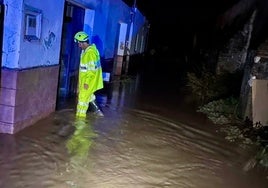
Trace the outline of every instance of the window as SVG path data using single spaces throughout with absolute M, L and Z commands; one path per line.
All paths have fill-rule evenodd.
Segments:
M 33 40 L 39 40 L 41 36 L 41 20 L 42 16 L 41 11 L 31 7 L 25 5 L 25 33 L 24 38 L 30 41 Z

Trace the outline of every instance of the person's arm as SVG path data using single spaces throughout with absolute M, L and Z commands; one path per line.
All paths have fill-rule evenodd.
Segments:
M 95 77 L 96 73 L 95 59 L 96 59 L 94 54 L 95 53 L 89 50 L 85 55 L 84 57 L 86 62 L 87 68 L 87 70 L 84 82 L 85 83 L 84 85 L 84 89 L 88 89 L 90 81 Z

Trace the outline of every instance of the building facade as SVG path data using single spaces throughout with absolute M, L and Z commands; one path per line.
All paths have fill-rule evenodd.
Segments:
M 148 34 L 148 22 L 141 12 L 134 7 L 129 7 L 120 0 L 56 0 L 46 0 L 45 2 L 40 0 L 1 0 L 1 21 L 0 25 L 2 32 L 0 34 L 2 38 L 1 70 L 0 101 L 0 133 L 14 134 L 19 131 L 33 124 L 56 110 L 57 99 L 61 96 L 67 96 L 75 93 L 78 70 L 80 51 L 74 42 L 73 37 L 76 32 L 83 30 L 89 34 L 92 42 L 96 44 L 103 60 L 108 59 L 113 59 L 114 66 L 110 73 L 119 75 L 122 67 L 123 56 L 144 53 L 146 44 L 145 42 Z

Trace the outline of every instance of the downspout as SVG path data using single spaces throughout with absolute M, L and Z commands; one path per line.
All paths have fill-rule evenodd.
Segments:
M 126 54 L 126 60 L 125 64 L 126 62 L 125 69 L 125 74 L 128 74 L 129 65 L 131 52 L 131 48 L 133 32 L 134 23 L 136 11 L 136 0 L 134 0 L 133 6 L 131 7 L 130 14 L 130 27 L 127 41 L 125 45 L 127 47 L 125 48 Z

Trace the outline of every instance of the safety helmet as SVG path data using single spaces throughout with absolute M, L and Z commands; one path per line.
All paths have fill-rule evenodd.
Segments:
M 74 41 L 77 42 L 84 42 L 88 40 L 89 38 L 88 34 L 82 31 L 78 32 L 77 32 L 74 37 Z

